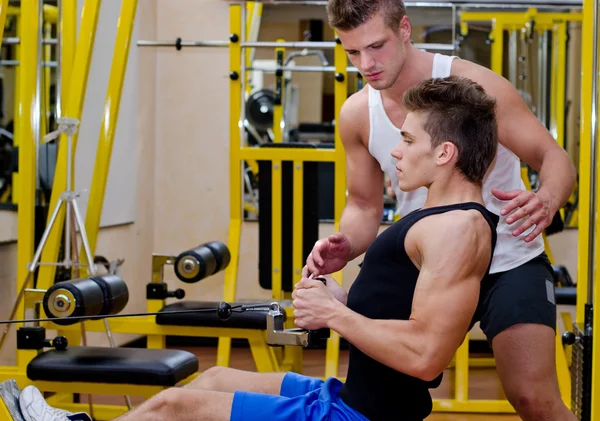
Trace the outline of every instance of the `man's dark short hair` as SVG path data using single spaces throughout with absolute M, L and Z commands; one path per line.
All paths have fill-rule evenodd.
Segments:
M 349 30 L 357 28 L 369 20 L 378 13 L 383 17 L 386 25 L 397 32 L 402 19 L 406 14 L 406 10 L 403 1 L 399 0 L 329 0 L 327 7 L 328 20 L 331 27 L 337 30 Z
M 480 184 L 493 161 L 497 151 L 498 136 L 497 123 L 495 113 L 496 102 L 494 98 L 488 95 L 480 85 L 469 79 L 462 77 L 451 76 L 444 78 L 434 78 L 426 80 L 408 89 L 403 98 L 404 106 L 408 112 L 420 112 L 426 115 L 425 131 L 431 136 L 432 147 L 436 147 L 442 143 L 448 141 L 456 145 L 458 150 L 458 158 L 456 166 L 468 180 Z

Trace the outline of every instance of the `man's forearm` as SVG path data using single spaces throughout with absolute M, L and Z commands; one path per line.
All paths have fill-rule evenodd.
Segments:
M 550 209 L 556 212 L 566 203 L 572 192 L 576 176 L 576 172 L 573 165 L 565 151 L 559 148 L 548 151 L 544 157 L 542 165 L 539 172 L 540 182 L 540 187 L 538 190 L 538 194 L 541 198 L 549 201 Z
M 368 247 L 373 241 L 377 235 L 381 223 L 382 213 L 381 208 L 364 206 L 354 202 L 348 202 L 343 212 L 340 222 L 340 232 L 344 233 L 348 238 L 352 247 L 351 255 L 349 260 L 352 260 L 365 252 Z
M 338 333 L 354 346 L 375 360 L 399 372 L 425 380 L 433 380 L 443 369 L 443 364 L 437 361 L 442 355 L 433 351 L 435 343 L 424 330 L 420 328 L 417 322 L 413 320 L 389 320 L 369 319 L 345 307 L 335 311 L 335 315 L 329 319 L 328 327 Z

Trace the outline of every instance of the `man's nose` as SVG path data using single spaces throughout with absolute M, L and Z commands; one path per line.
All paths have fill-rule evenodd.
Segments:
M 361 56 L 361 65 L 363 69 L 367 70 L 373 67 L 373 61 L 369 54 L 365 53 L 362 53 Z

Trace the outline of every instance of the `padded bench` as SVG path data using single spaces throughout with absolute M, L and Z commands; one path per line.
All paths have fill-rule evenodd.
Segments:
M 197 357 L 192 353 L 181 350 L 173 350 L 129 348 L 87 347 L 70 346 L 65 350 L 51 350 L 38 354 L 29 364 L 27 368 L 27 375 L 30 380 L 39 381 L 133 384 L 151 386 L 174 386 L 179 382 L 197 372 L 199 367 Z
M 216 309 L 220 303 L 216 302 L 188 301 L 184 301 L 165 306 L 156 317 L 156 323 L 159 325 L 182 326 L 192 326 L 226 328 L 233 328 L 266 330 L 266 318 L 269 311 L 263 310 L 255 310 L 240 312 L 234 310 L 230 318 L 226 320 L 222 320 L 217 317 Z M 268 305 L 270 301 L 249 301 L 229 303 L 234 307 L 240 305 L 263 304 Z M 195 309 L 215 309 L 214 313 L 210 311 L 204 312 L 176 314 L 165 314 L 169 312 L 194 310 Z M 288 300 L 279 302 L 284 307 L 291 306 L 291 302 Z
M 556 304 L 571 305 L 577 305 L 577 293 L 575 285 L 572 287 L 556 287 L 555 290 Z

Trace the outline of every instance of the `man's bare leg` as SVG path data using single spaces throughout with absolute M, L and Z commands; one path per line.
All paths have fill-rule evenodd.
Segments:
M 167 420 L 188 421 L 230 421 L 233 398 L 233 394 L 229 393 L 201 390 L 194 390 L 179 388 L 173 388 L 162 391 L 129 412 L 113 421 L 163 421 Z
M 186 389 L 201 390 L 207 390 L 232 393 L 238 390 L 276 395 L 280 395 L 281 384 L 286 373 L 275 372 L 271 373 L 260 373 L 241 370 L 226 367 L 214 366 L 203 372 L 195 379 L 183 387 Z
M 520 324 L 511 327 L 498 334 L 493 340 L 492 344 L 498 373 L 508 400 L 516 410 L 519 416 L 525 421 L 575 421 L 576 417 L 563 403 L 558 386 L 555 362 L 555 331 L 548 326 L 533 324 Z

